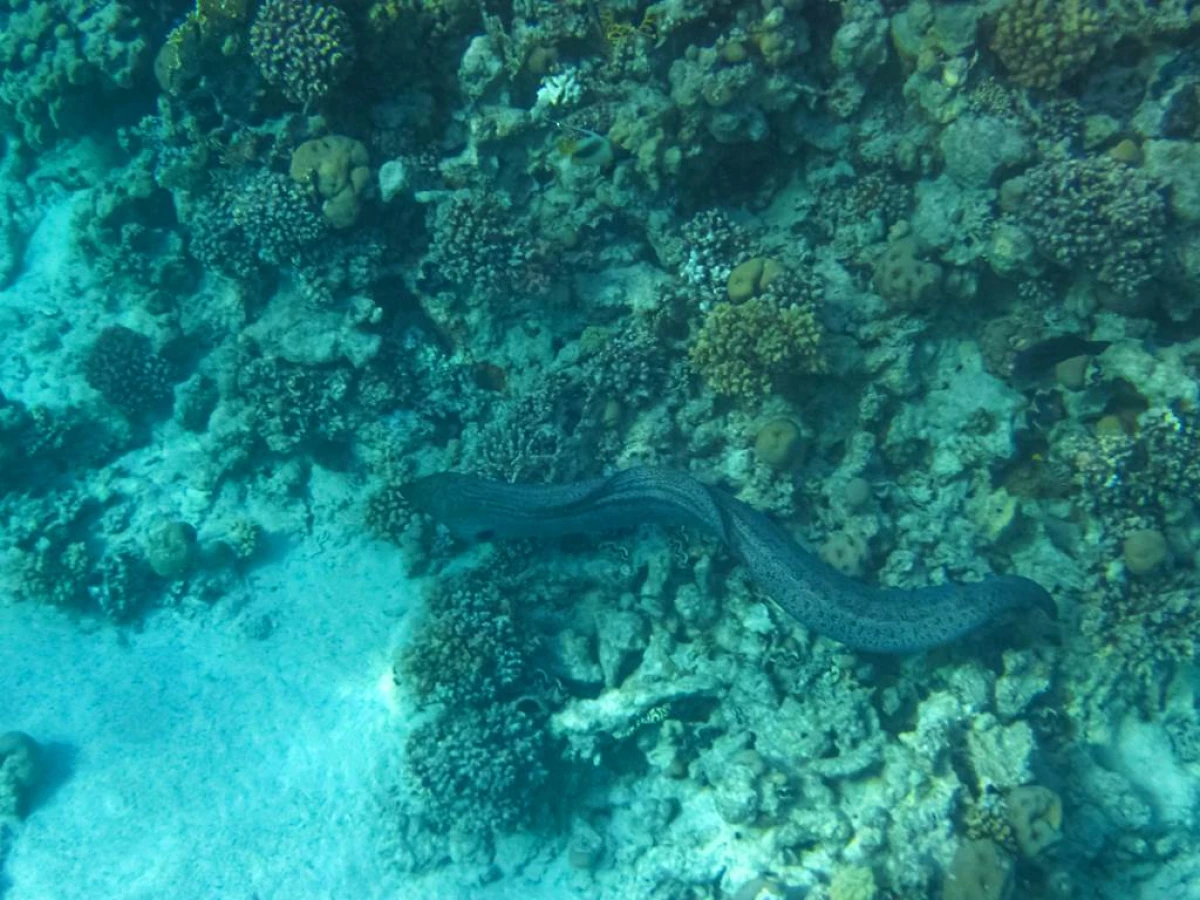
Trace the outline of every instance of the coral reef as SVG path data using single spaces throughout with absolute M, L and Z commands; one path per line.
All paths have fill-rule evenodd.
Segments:
M 58 607 L 97 629 L 134 628 L 148 611 L 232 620 L 227 585 L 340 528 L 423 584 L 367 603 L 404 607 L 389 687 L 405 727 L 371 738 L 403 745 L 391 808 L 408 829 L 396 862 L 438 897 L 497 891 L 595 897 L 1183 897 L 1200 859 L 1191 800 L 1200 736 L 1193 681 L 1200 598 L 1200 99 L 1194 43 L 1200 7 L 1184 0 L 925 0 L 585 2 L 581 0 L 190 0 L 174 4 L 0 0 L 0 406 L 0 575 L 6 597 Z M 531 483 L 587 479 L 637 465 L 676 467 L 751 504 L 840 571 L 888 589 L 1019 574 L 1045 584 L 1060 610 L 1057 625 L 1031 615 L 938 651 L 883 661 L 797 629 L 752 588 L 737 561 L 691 531 L 642 527 L 637 535 L 468 547 L 408 506 L 401 485 L 443 469 Z M 271 616 L 252 609 L 245 633 L 272 640 Z
M 90 130 L 89 116 L 95 103 L 120 91 L 132 89 L 150 61 L 150 31 L 155 24 L 153 16 L 132 5 L 114 1 L 96 4 L 65 0 L 41 3 L 27 3 L 11 0 L 0 9 L 4 24 L 0 45 L 0 121 L 14 128 L 28 144 L 38 147 L 49 145 L 59 134 L 80 135 Z

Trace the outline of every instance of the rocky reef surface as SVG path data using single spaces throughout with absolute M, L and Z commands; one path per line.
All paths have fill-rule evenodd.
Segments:
M 378 540 L 424 588 L 415 624 L 395 648 L 394 685 L 406 718 L 377 822 L 389 865 L 419 895 L 692 898 L 1188 898 L 1200 871 L 1200 720 L 1195 652 L 1200 616 L 1200 8 L 1185 0 L 660 0 L 147 0 L 0 0 L 0 603 L 55 608 L 92 630 L 135 630 L 156 616 L 218 617 L 246 576 L 333 526 Z M 1032 613 L 932 652 L 895 657 L 860 654 L 806 632 L 772 606 L 714 541 L 670 528 L 553 543 L 461 544 L 412 511 L 399 488 L 414 477 L 448 469 L 531 483 L 582 479 L 633 465 L 677 467 L 771 514 L 833 567 L 875 584 L 905 588 L 1018 572 L 1052 591 L 1058 621 Z M 0 720 L 0 861 L 36 811 L 36 734 Z

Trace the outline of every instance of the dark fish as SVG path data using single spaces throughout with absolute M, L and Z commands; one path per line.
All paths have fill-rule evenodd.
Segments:
M 1102 352 L 1112 344 L 1107 341 L 1089 341 L 1077 335 L 1068 335 L 1055 336 L 1041 341 L 1017 353 L 1014 359 L 1013 372 L 1014 379 L 1020 382 L 1029 382 L 1035 380 L 1061 362 L 1082 355 L 1094 356 Z
M 457 473 L 436 473 L 403 485 L 402 494 L 416 509 L 430 515 L 463 539 L 559 537 L 634 528 L 645 523 L 691 526 L 717 538 L 729 548 L 755 581 L 776 604 L 806 627 L 860 650 L 878 653 L 904 653 L 943 644 L 969 633 L 1007 610 L 1037 606 L 1054 619 L 1056 606 L 1050 595 L 1034 581 L 1018 576 L 996 576 L 972 583 L 948 583 L 913 589 L 876 587 L 848 577 L 800 546 L 788 531 L 754 508 L 679 471 L 637 466 L 604 477 L 563 484 L 513 484 Z

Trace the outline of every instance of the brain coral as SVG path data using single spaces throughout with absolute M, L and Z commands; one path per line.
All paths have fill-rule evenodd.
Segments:
M 280 88 L 289 99 L 307 106 L 324 98 L 346 75 L 355 57 L 352 32 L 347 14 L 335 6 L 313 0 L 265 0 L 258 12 L 250 32 L 250 53 L 265 79 Z
M 347 228 L 354 224 L 358 214 L 362 196 L 370 184 L 367 149 L 361 142 L 342 135 L 330 135 L 304 142 L 293 151 L 289 173 L 292 179 L 300 184 L 312 187 L 322 199 L 322 211 L 327 221 L 335 228 Z

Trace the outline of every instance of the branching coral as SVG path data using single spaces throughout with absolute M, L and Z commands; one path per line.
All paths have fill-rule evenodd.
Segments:
M 439 832 L 455 831 L 481 835 L 510 829 L 528 818 L 534 799 L 548 777 L 547 761 L 549 742 L 543 727 L 515 703 L 503 703 L 481 709 L 469 708 L 455 710 L 439 716 L 413 730 L 406 743 L 405 767 L 412 792 L 432 829 Z
M 715 392 L 751 401 L 761 400 L 775 387 L 791 376 L 823 371 L 825 365 L 821 352 L 822 329 L 810 304 L 783 306 L 769 297 L 757 297 L 740 304 L 720 303 L 708 314 L 690 349 L 691 363 Z
M 229 215 L 262 260 L 273 263 L 297 262 L 302 251 L 314 244 L 327 232 L 325 221 L 315 209 L 306 192 L 299 184 L 278 173 L 263 171 L 251 176 L 238 191 L 229 196 Z
M 429 226 L 434 238 L 421 267 L 433 283 L 446 282 L 492 295 L 502 295 L 508 292 L 543 293 L 547 286 L 546 262 L 529 236 L 531 225 L 522 221 L 492 197 L 461 191 L 435 206 L 430 214 Z
M 84 374 L 88 384 L 101 393 L 107 401 L 128 415 L 141 415 L 153 413 L 169 407 L 172 397 L 168 366 L 154 351 L 147 337 L 122 326 L 113 326 L 103 330 L 92 345 L 84 362 Z
M 491 573 L 444 578 L 427 596 L 427 617 L 399 658 L 395 670 L 397 682 L 412 690 L 421 702 L 439 704 L 431 719 L 412 732 L 406 744 L 405 765 L 415 799 L 433 830 L 484 834 L 512 827 L 527 818 L 548 772 L 550 744 L 536 687 L 529 681 L 532 642 L 511 599 L 520 588 L 508 580 L 497 586 Z
M 110 539 L 93 526 L 99 510 L 95 501 L 78 494 L 33 498 L 18 508 L 20 512 L 9 519 L 11 533 L 5 535 L 13 582 L 17 595 L 30 600 L 78 610 L 98 611 L 114 619 L 127 619 L 135 613 L 150 599 L 148 573 L 144 561 L 128 541 Z
M 1013 0 L 1000 12 L 991 46 L 1015 82 L 1027 87 L 1053 89 L 1085 66 L 1096 52 L 1103 24 L 1101 16 L 1088 0 Z
M 1042 251 L 1058 265 L 1094 273 L 1098 281 L 1124 297 L 1135 297 L 1163 266 L 1167 236 L 1167 208 L 1159 184 L 1141 172 L 1105 156 L 1078 159 L 1071 158 L 1043 163 L 1004 187 L 1013 186 L 1021 197 L 1037 200 L 1026 205 L 1023 222 Z
M 1079 496 L 1109 527 L 1161 527 L 1168 511 L 1180 501 L 1200 495 L 1200 460 L 1194 451 L 1200 440 L 1200 416 L 1167 409 L 1155 409 L 1142 414 L 1137 435 L 1119 431 L 1102 431 L 1097 434 L 1077 432 L 1066 436 L 1056 444 L 1055 454 L 1066 462 L 1074 481 L 1081 489 Z
M 400 544 L 405 534 L 418 519 L 414 511 L 403 496 L 400 483 L 390 481 L 367 497 L 364 512 L 364 523 L 371 534 L 381 539 Z
M 328 449 L 346 440 L 352 431 L 354 374 L 343 368 L 324 368 L 308 367 L 272 357 L 245 360 L 239 367 L 238 387 L 248 406 L 248 425 L 257 437 L 264 440 L 268 449 L 276 453 L 293 452 L 300 446 L 309 450 Z
M 69 469 L 81 476 L 84 470 L 106 460 L 123 448 L 121 441 L 126 431 L 112 422 L 110 416 L 86 417 L 74 408 L 52 409 L 42 406 L 30 406 L 9 400 L 0 392 L 0 492 L 36 492 L 45 488 L 65 470 Z
M 584 334 L 591 335 L 590 347 L 585 349 L 587 363 L 583 375 L 589 390 L 591 405 L 618 402 L 623 405 L 634 405 L 659 400 L 667 375 L 667 355 L 643 322 L 635 322 L 613 333 L 595 329 Z
M 316 0 L 266 0 L 259 9 L 250 33 L 250 53 L 267 81 L 279 87 L 290 100 L 306 105 L 323 100 L 346 76 L 355 56 L 352 32 L 348 16 L 336 6 Z
M 489 704 L 508 696 L 524 675 L 528 664 L 529 638 L 523 634 L 510 599 L 492 583 L 466 584 L 450 581 L 441 583 L 426 596 L 428 615 L 415 640 L 401 654 L 397 664 L 397 676 L 425 701 L 450 704 L 455 707 Z
M 751 240 L 744 228 L 721 210 L 706 209 L 686 220 L 680 227 L 678 247 L 669 248 L 675 250 L 679 258 L 670 260 L 690 287 L 700 292 L 703 300 L 714 300 L 725 297 L 726 282 L 733 267 L 731 261 L 750 255 Z
M 1182 583 L 1167 591 L 1157 582 L 1128 581 L 1106 585 L 1101 595 L 1081 609 L 1079 631 L 1095 646 L 1097 677 L 1106 677 L 1115 682 L 1132 675 L 1132 683 L 1118 685 L 1119 690 L 1141 689 L 1152 695 L 1159 690 L 1153 686 L 1175 665 L 1190 663 L 1194 658 L 1200 638 L 1200 604 L 1189 587 Z
M 1156 565 L 1140 564 L 1130 540 L 1155 535 L 1164 556 L 1168 551 L 1159 529 L 1169 530 L 1200 491 L 1200 463 L 1194 451 L 1200 434 L 1200 421 L 1195 415 L 1156 408 L 1141 415 L 1138 434 L 1102 431 L 1099 435 L 1074 433 L 1055 443 L 1056 461 L 1065 462 L 1080 489 L 1078 500 L 1100 520 L 1102 552 L 1096 558 L 1096 594 L 1082 609 L 1080 629 L 1106 661 L 1092 677 L 1110 680 L 1116 690 L 1144 688 L 1152 693 L 1167 664 L 1192 660 L 1200 634 L 1200 606 L 1184 569 L 1171 569 L 1163 558 Z M 1124 541 L 1125 576 L 1116 564 Z M 1130 685 L 1118 684 L 1123 675 L 1134 675 Z
M 252 277 L 266 264 L 271 266 L 311 264 L 314 256 L 308 252 L 329 232 L 329 226 L 305 188 L 283 174 L 262 170 L 238 179 L 218 179 L 213 198 L 199 200 L 188 217 L 189 251 L 203 264 L 230 276 L 245 279 Z

